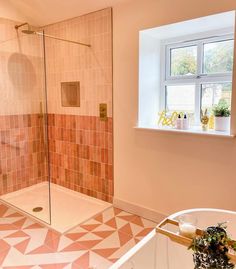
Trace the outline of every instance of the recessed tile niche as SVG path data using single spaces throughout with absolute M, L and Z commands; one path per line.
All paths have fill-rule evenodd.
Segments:
M 61 103 L 63 107 L 80 107 L 80 82 L 78 81 L 74 82 L 61 82 Z

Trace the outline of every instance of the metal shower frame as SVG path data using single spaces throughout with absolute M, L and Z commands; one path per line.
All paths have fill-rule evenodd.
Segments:
M 28 30 L 26 31 L 24 32 L 24 30 L 21 32 L 25 33 L 28 31 L 28 34 L 35 34 L 41 36 L 42 36 L 56 40 L 67 42 L 80 45 L 90 47 L 92 46 L 89 44 L 84 43 L 76 41 L 65 39 L 43 33 L 33 30 L 30 29 L 30 27 L 29 23 L 26 22 L 19 25 L 16 25 L 15 28 L 17 30 L 21 27 L 26 25 L 28 26 Z

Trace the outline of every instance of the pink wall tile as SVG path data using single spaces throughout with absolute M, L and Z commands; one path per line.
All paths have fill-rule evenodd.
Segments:
M 45 141 L 44 130 L 44 124 L 43 119 L 39 117 L 39 114 L 32 114 L 30 115 L 16 115 L 0 116 L 0 190 L 0 194 L 4 194 L 10 192 L 44 181 L 46 178 L 46 154 L 44 146 Z
M 48 118 L 50 133 L 50 145 L 50 161 L 52 181 L 53 182 L 80 192 L 108 201 L 112 201 L 113 193 L 113 171 L 112 146 L 108 143 L 101 143 L 101 137 L 112 137 L 112 129 L 100 127 L 104 124 L 98 124 L 101 120 L 97 117 L 67 115 L 49 114 Z M 68 139 L 68 135 L 58 136 L 54 135 L 58 130 L 59 128 L 63 134 L 70 134 L 71 137 L 75 137 L 76 139 L 72 141 Z M 61 123 L 61 119 L 66 117 L 66 123 L 64 127 Z M 76 122 L 76 124 L 69 125 L 68 122 Z M 110 117 L 109 121 L 112 125 L 112 120 Z

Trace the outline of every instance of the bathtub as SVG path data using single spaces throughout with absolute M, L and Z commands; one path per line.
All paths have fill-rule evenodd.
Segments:
M 154 230 L 141 241 L 112 266 L 111 265 L 110 269 L 177 269 L 193 269 L 194 267 L 192 259 L 192 251 L 183 246 L 173 242 L 165 236 L 158 233 Z M 180 215 L 185 214 L 191 214 L 197 217 L 198 221 L 198 226 L 200 229 L 204 229 L 209 226 L 216 225 L 219 223 L 227 221 L 228 222 L 227 227 L 228 234 L 234 239 L 236 239 L 236 212 L 224 210 L 216 209 L 200 208 L 202 209 L 193 209 L 181 211 L 168 217 L 177 220 Z M 172 230 L 177 228 L 169 225 L 168 229 Z

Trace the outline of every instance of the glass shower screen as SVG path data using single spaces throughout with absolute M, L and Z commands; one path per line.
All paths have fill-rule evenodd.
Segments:
M 51 220 L 50 194 L 49 157 L 47 119 L 46 73 L 45 66 L 45 50 L 44 35 L 28 35 L 16 30 L 12 21 L 8 21 L 4 19 L 0 19 L 3 21 L 0 36 L 0 144 L 0 193 L 2 202 L 10 204 L 16 208 L 41 220 L 42 221 L 50 224 Z

